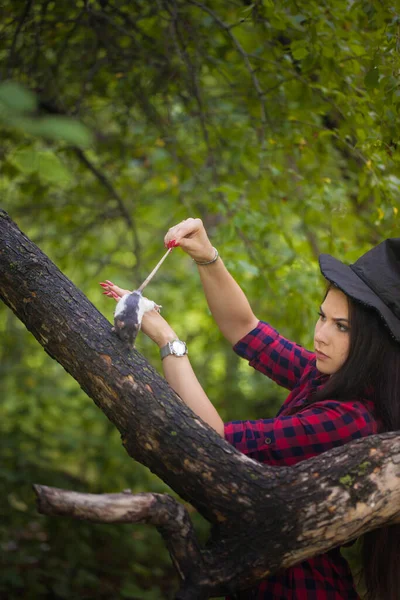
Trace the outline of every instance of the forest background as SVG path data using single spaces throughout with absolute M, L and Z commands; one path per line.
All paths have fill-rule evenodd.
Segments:
M 108 279 L 133 290 L 164 253 L 163 236 L 169 227 L 190 216 L 202 217 L 214 245 L 251 300 L 253 311 L 291 339 L 309 347 L 324 285 L 318 269 L 318 254 L 326 251 L 349 263 L 382 239 L 399 235 L 399 201 L 400 13 L 389 3 L 356 0 L 294 1 L 185 0 L 56 2 L 47 0 L 1 1 L 0 42 L 1 207 L 111 321 L 114 305 L 102 295 L 98 282 Z M 0 445 L 0 597 L 9 599 L 122 598 L 149 600 L 172 597 L 177 581 L 159 533 L 144 525 L 99 525 L 41 516 L 36 512 L 32 482 L 95 493 L 121 491 L 171 491 L 165 484 L 125 453 L 117 431 L 67 373 L 47 355 L 11 311 L 0 307 L 1 360 Z M 216 329 L 207 308 L 194 264 L 178 249 L 171 254 L 147 292 L 188 346 L 196 373 L 224 420 L 272 417 L 286 394 L 239 359 Z M 158 349 L 141 334 L 136 346 L 161 373 Z M 204 540 L 209 524 L 193 513 L 197 531 Z M 358 559 L 354 548 L 348 555 L 355 567 Z

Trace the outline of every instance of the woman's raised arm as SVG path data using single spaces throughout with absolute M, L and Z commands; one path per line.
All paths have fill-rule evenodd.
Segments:
M 206 265 L 197 264 L 199 271 L 207 302 L 214 319 L 221 332 L 230 343 L 234 344 L 246 334 L 257 326 L 258 319 L 253 312 L 245 294 L 226 268 L 221 258 Z M 215 251 L 208 237 L 201 219 L 190 218 L 172 227 L 167 233 L 164 240 L 166 245 L 174 241 L 178 245 L 193 258 L 196 263 L 211 262 L 215 256 Z

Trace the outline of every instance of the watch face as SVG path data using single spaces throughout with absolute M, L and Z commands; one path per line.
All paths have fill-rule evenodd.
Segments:
M 186 353 L 186 346 L 184 342 L 177 340 L 172 342 L 172 349 L 174 353 L 178 356 L 184 356 Z

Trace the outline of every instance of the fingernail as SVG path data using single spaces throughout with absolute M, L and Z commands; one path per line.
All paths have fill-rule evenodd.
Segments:
M 114 285 L 113 282 L 109 281 L 111 280 L 106 280 L 106 284 L 107 283 L 111 285 Z

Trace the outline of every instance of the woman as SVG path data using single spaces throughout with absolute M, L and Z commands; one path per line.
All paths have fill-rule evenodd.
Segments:
M 192 410 L 239 450 L 252 458 L 274 466 L 289 466 L 352 440 L 384 431 L 400 429 L 400 238 L 387 240 L 360 258 L 354 265 L 348 266 L 328 255 L 320 255 L 320 268 L 330 285 L 320 308 L 314 336 L 314 352 L 310 352 L 280 336 L 277 331 L 254 315 L 245 295 L 225 267 L 211 243 L 200 219 L 188 219 L 169 229 L 164 241 L 166 246 L 179 245 L 197 264 L 208 305 L 219 328 L 236 352 L 255 367 L 291 392 L 275 418 L 224 424 L 197 380 L 186 354 L 186 347 L 163 317 L 154 310 L 143 316 L 142 329 L 160 347 L 164 373 L 167 381 Z M 358 598 L 349 568 L 338 547 L 329 552 L 305 561 L 267 579 L 238 597 L 271 600 L 354 600 Z M 367 533 L 363 539 L 363 570 L 370 599 L 398 600 L 400 585 L 399 565 L 400 549 L 400 526 L 391 526 Z M 128 291 L 108 282 L 103 286 L 107 295 L 117 300 Z

